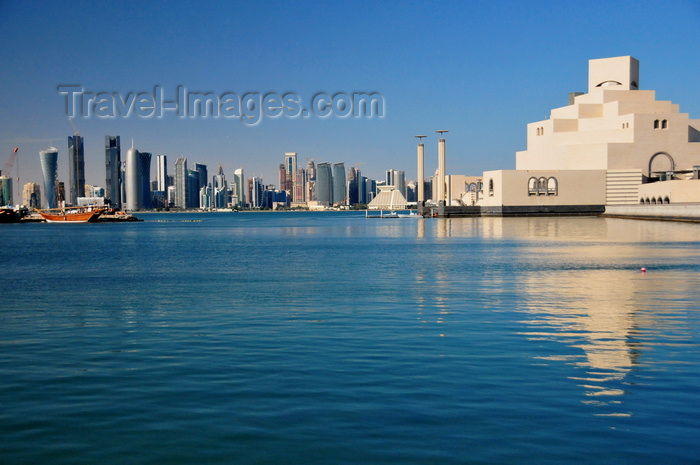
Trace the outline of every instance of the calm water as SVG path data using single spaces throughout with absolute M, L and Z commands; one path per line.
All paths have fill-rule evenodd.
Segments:
M 240 214 L 147 214 L 139 224 L 54 225 L 50 224 L 0 225 L 2 275 L 0 313 L 0 463 L 5 464 L 585 464 L 700 464 L 700 225 L 598 218 L 540 218 L 423 220 L 367 219 L 348 213 L 244 213 Z

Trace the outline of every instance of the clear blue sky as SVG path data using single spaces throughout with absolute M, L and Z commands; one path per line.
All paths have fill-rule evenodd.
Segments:
M 307 159 L 360 165 L 365 175 L 381 179 L 386 169 L 403 169 L 411 180 L 416 174 L 414 134 L 426 134 L 426 173 L 436 169 L 437 129 L 447 129 L 447 173 L 478 175 L 484 170 L 515 168 L 515 152 L 526 148 L 525 124 L 547 118 L 552 108 L 566 105 L 568 91 L 586 91 L 588 59 L 630 55 L 640 60 L 640 88 L 657 90 L 657 98 L 680 104 L 681 111 L 700 119 L 700 1 L 628 1 L 300 2 L 197 2 L 169 1 L 133 2 L 111 1 L 41 2 L 0 0 L 0 170 L 18 145 L 21 182 L 42 182 L 37 151 L 52 144 L 59 149 L 60 179 L 67 180 L 67 136 L 73 132 L 65 113 L 65 100 L 56 87 L 73 84 L 95 92 L 152 92 L 155 84 L 163 87 L 167 98 L 174 97 L 178 84 L 192 91 L 216 93 L 294 92 L 308 101 L 316 92 L 379 92 L 386 103 L 384 118 L 264 118 L 257 126 L 248 126 L 235 119 L 180 119 L 170 113 L 161 118 L 75 118 L 75 124 L 85 140 L 87 183 L 104 186 L 104 135 L 121 135 L 124 155 L 133 138 L 138 150 L 169 155 L 170 171 L 177 155 L 208 165 L 212 173 L 220 163 L 229 177 L 237 167 L 243 167 L 247 176 L 262 175 L 266 183 L 277 183 L 277 168 L 286 151 L 296 151 L 302 164 Z

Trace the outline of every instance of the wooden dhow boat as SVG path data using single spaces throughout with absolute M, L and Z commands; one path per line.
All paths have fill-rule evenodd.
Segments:
M 56 222 L 60 223 L 65 222 L 80 223 L 93 222 L 97 221 L 98 217 L 107 209 L 104 207 L 86 206 L 84 207 L 67 207 L 51 209 L 35 209 L 38 214 L 48 222 Z

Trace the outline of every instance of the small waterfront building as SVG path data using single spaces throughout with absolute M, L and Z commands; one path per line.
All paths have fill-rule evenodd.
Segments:
M 368 209 L 375 210 L 400 210 L 405 209 L 408 207 L 406 199 L 400 191 L 393 186 L 389 186 L 381 185 L 383 186 L 378 186 L 379 192 L 375 198 L 368 204 Z

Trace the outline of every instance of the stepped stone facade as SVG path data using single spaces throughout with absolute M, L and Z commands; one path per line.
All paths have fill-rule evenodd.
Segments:
M 700 202 L 700 182 L 698 174 L 700 163 L 700 121 L 680 112 L 679 106 L 668 101 L 656 101 L 654 90 L 639 90 L 639 62 L 631 56 L 589 60 L 588 92 L 569 94 L 569 105 L 552 110 L 549 119 L 527 124 L 527 149 L 516 154 L 516 169 L 483 172 L 483 190 L 477 200 L 470 203 L 499 214 L 507 211 L 538 212 L 584 213 L 604 209 L 606 205 L 629 205 L 643 203 L 657 203 Z

